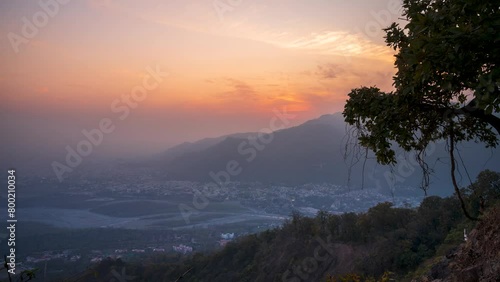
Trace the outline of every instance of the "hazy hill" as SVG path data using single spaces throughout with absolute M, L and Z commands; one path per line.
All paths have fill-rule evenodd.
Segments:
M 221 142 L 228 138 L 246 138 L 254 135 L 257 133 L 237 133 L 235 134 L 227 135 L 218 137 L 210 138 L 205 138 L 201 140 L 194 142 L 185 142 L 170 148 L 163 154 L 161 154 L 158 158 L 163 161 L 171 161 L 187 153 L 200 152 Z
M 168 150 L 160 156 L 158 164 L 168 179 L 183 180 L 212 181 L 211 172 L 215 174 L 226 169 L 228 162 L 236 161 L 241 169 L 239 174 L 230 176 L 231 181 L 254 181 L 289 184 L 316 183 L 327 182 L 343 185 L 348 184 L 359 187 L 364 180 L 365 187 L 389 188 L 393 184 L 397 186 L 419 186 L 421 182 L 421 171 L 411 155 L 401 152 L 400 156 L 402 161 L 391 171 L 390 167 L 377 165 L 373 158 L 367 159 L 363 175 L 362 170 L 364 159 L 356 163 L 353 153 L 344 158 L 347 132 L 341 113 L 329 115 L 325 115 L 297 126 L 275 132 L 272 136 L 272 141 L 266 144 L 257 139 L 257 145 L 251 145 L 250 138 L 256 138 L 257 133 L 244 133 L 206 139 L 191 143 L 184 143 Z M 471 142 L 461 146 L 461 156 L 468 169 L 468 175 L 474 175 L 486 168 L 500 168 L 500 158 L 498 158 L 498 150 L 485 149 L 482 144 L 476 144 Z M 449 177 L 448 154 L 445 149 L 446 143 L 438 144 L 428 152 L 429 166 L 434 169 L 434 175 L 431 179 L 431 188 L 450 184 Z M 467 172 L 462 168 L 461 173 L 463 186 L 468 184 Z M 348 174 L 350 166 L 353 172 Z M 451 193 L 452 189 L 445 189 Z M 222 176 L 221 181 L 226 181 Z

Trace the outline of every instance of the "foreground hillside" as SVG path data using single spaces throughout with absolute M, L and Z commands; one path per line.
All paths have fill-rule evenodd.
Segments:
M 460 281 L 464 282 L 487 281 L 500 281 L 500 206 L 497 206 L 489 211 L 483 219 L 469 235 L 468 240 L 457 248 L 452 250 L 445 256 L 436 257 L 428 274 L 417 280 L 423 282 L 445 282 Z
M 180 276 L 185 281 L 337 281 L 371 281 L 393 279 L 397 281 L 432 281 L 437 278 L 446 281 L 459 281 L 468 274 L 471 278 L 466 281 L 497 281 L 492 277 L 498 277 L 499 245 L 500 236 L 498 225 L 500 207 L 497 203 L 500 196 L 498 189 L 500 174 L 487 171 L 480 174 L 476 183 L 463 190 L 467 198 L 468 208 L 477 215 L 480 196 L 487 199 L 483 219 L 473 231 L 475 222 L 466 220 L 455 197 L 442 198 L 435 196 L 427 197 L 417 209 L 396 208 L 390 203 L 382 203 L 361 214 L 349 213 L 336 215 L 320 212 L 313 218 L 305 217 L 295 213 L 282 227 L 257 234 L 240 237 L 218 252 L 209 254 L 196 254 L 190 257 L 172 256 L 155 256 L 146 261 L 126 262 L 108 259 L 79 276 L 75 281 L 109 281 L 119 274 L 134 277 L 134 281 L 176 281 Z M 469 234 L 469 240 L 464 244 L 464 228 Z
M 455 228 L 464 220 L 455 199 L 449 198 L 428 197 L 418 210 L 392 208 L 390 203 L 380 204 L 364 214 L 348 213 L 340 216 L 320 213 L 313 219 L 294 214 L 291 220 L 281 228 L 240 238 L 215 254 L 198 254 L 183 260 L 178 256 L 160 256 L 148 261 L 130 263 L 108 260 L 103 262 L 85 275 L 80 281 L 109 281 L 113 276 L 113 269 L 119 272 L 125 268 L 127 275 L 151 281 L 175 281 L 179 276 L 184 276 L 182 281 L 324 281 L 329 274 L 342 275 L 353 273 L 359 273 L 365 276 L 381 277 L 385 271 L 395 272 L 395 276 L 402 277 L 414 270 L 424 261 L 434 255 L 438 247 L 443 244 L 450 233 L 461 233 L 462 228 Z M 462 238 L 456 236 L 447 243 L 458 244 Z

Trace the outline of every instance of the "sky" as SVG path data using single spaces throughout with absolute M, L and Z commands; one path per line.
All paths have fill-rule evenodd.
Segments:
M 112 121 L 113 132 L 104 134 L 103 140 L 94 149 L 102 154 L 121 156 L 158 153 L 178 143 L 238 132 L 257 131 L 268 126 L 275 110 L 286 111 L 295 115 L 289 127 L 320 116 L 342 111 L 349 91 L 360 86 L 376 86 L 387 91 L 392 90 L 394 51 L 385 44 L 382 29 L 401 17 L 401 3 L 397 0 L 144 0 L 54 0 L 22 1 L 0 1 L 0 110 L 3 140 L 2 154 L 12 158 L 21 155 L 53 154 L 54 158 L 65 156 L 65 146 L 74 146 L 85 137 L 81 131 L 98 128 L 103 119 Z

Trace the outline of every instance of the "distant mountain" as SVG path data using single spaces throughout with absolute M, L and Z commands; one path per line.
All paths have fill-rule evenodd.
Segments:
M 356 154 L 346 154 L 346 142 L 352 143 L 347 148 L 348 152 L 352 151 L 356 138 L 347 139 L 348 129 L 340 112 L 308 121 L 298 126 L 274 132 L 271 136 L 261 135 L 262 140 L 258 139 L 258 133 L 242 133 L 219 137 L 205 139 L 192 143 L 183 143 L 168 150 L 158 158 L 162 161 L 157 163 L 161 168 L 166 178 L 174 180 L 217 181 L 225 182 L 228 175 L 231 181 L 256 181 L 270 183 L 297 184 L 325 182 L 344 185 L 384 188 L 388 189 L 392 186 L 408 186 L 419 187 L 422 177 L 420 169 L 409 153 L 400 152 L 400 162 L 392 170 L 386 166 L 378 165 L 372 157 L 365 161 L 363 157 L 356 162 Z M 499 170 L 500 166 L 499 150 L 486 150 L 482 144 L 468 143 L 461 146 L 461 156 L 473 181 L 478 172 L 487 168 Z M 430 167 L 434 169 L 434 175 L 431 179 L 431 188 L 437 186 L 450 185 L 448 154 L 445 149 L 445 142 L 430 148 L 427 159 Z M 467 172 L 461 169 L 462 185 L 468 185 Z M 452 193 L 450 186 L 446 191 Z
M 191 153 L 200 152 L 219 143 L 223 141 L 227 138 L 246 138 L 250 136 L 254 136 L 258 133 L 238 133 L 232 134 L 213 138 L 205 138 L 201 140 L 194 142 L 185 142 L 170 148 L 163 154 L 158 158 L 164 161 L 168 161 L 166 162 L 172 161 L 177 158 L 183 156 L 184 154 Z

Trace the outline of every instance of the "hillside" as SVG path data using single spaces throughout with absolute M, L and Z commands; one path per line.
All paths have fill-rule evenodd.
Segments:
M 175 255 L 156 256 L 147 261 L 125 262 L 118 260 L 105 260 L 83 276 L 80 281 L 109 281 L 112 277 L 113 269 L 118 270 L 125 268 L 128 275 L 149 281 L 175 281 L 178 277 L 183 276 L 183 281 L 325 281 L 331 275 L 337 277 L 353 274 L 363 277 L 382 277 L 386 271 L 392 272 L 392 276 L 400 281 L 404 279 L 408 281 L 411 274 L 420 264 L 435 255 L 437 249 L 464 219 L 459 209 L 457 201 L 452 198 L 443 199 L 434 196 L 426 199 L 420 208 L 416 210 L 394 208 L 388 203 L 381 204 L 362 214 L 333 215 L 322 213 L 313 218 L 304 217 L 296 214 L 283 227 L 258 234 L 241 237 L 218 252 L 211 254 L 198 254 L 185 258 Z
M 414 281 L 428 282 L 433 281 L 450 282 L 454 281 L 469 282 L 481 281 L 490 282 L 500 281 L 500 206 L 497 206 L 488 212 L 484 218 L 468 236 L 468 240 L 457 248 L 453 250 L 446 255 L 435 258 L 436 263 L 433 264 L 428 274 L 421 278 Z
M 465 219 L 456 197 L 441 198 L 436 196 L 427 197 L 417 209 L 396 208 L 390 203 L 382 203 L 370 209 L 365 213 L 348 213 L 337 215 L 320 212 L 313 218 L 294 213 L 283 226 L 257 234 L 240 236 L 215 253 L 197 253 L 191 256 L 171 255 L 157 255 L 146 260 L 126 262 L 119 260 L 107 259 L 81 275 L 78 281 L 110 281 L 113 272 L 125 268 L 128 275 L 147 281 L 174 281 L 180 277 L 185 281 L 325 281 L 335 281 L 342 277 L 350 281 L 376 281 L 371 279 L 391 278 L 402 281 L 498 281 L 500 254 L 500 230 L 498 223 L 500 216 L 500 195 L 497 190 L 500 173 L 486 171 L 481 173 L 475 183 L 463 189 L 469 208 L 477 215 L 478 194 L 483 195 L 488 201 L 484 208 L 486 214 L 475 228 L 475 222 Z M 464 243 L 463 229 L 470 230 L 468 240 Z

